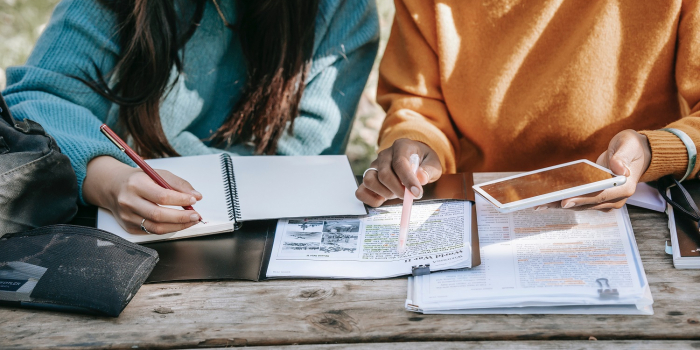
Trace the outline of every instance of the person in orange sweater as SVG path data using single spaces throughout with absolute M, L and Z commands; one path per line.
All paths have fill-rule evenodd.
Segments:
M 670 173 L 680 178 L 697 178 L 699 164 L 695 162 L 696 148 L 700 143 L 700 0 L 624 0 L 612 1 L 536 0 L 530 1 L 396 0 L 396 13 L 389 41 L 381 64 L 377 98 L 387 115 L 380 132 L 378 159 L 373 162 L 356 194 L 359 199 L 372 206 L 403 195 L 404 185 L 418 197 L 422 196 L 422 185 L 436 180 L 444 173 L 490 171 L 526 171 L 584 158 L 610 168 L 615 174 L 628 176 L 627 184 L 591 195 L 568 199 L 559 203 L 566 208 L 607 210 L 621 207 L 634 192 L 637 182 L 654 180 Z M 416 175 L 411 173 L 408 158 L 415 152 L 423 159 Z

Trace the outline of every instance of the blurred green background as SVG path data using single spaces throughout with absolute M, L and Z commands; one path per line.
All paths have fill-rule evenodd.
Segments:
M 24 64 L 50 16 L 53 9 L 60 0 L 0 0 L 0 59 L 0 90 L 4 89 L 6 81 L 5 71 L 8 66 Z M 348 147 L 346 153 L 350 159 L 351 165 L 355 174 L 361 174 L 369 165 L 376 155 L 376 143 L 380 126 L 385 114 L 375 101 L 377 80 L 378 76 L 377 68 L 388 37 L 394 13 L 393 0 L 377 0 L 378 9 L 380 17 L 381 37 L 380 50 L 358 108 Z

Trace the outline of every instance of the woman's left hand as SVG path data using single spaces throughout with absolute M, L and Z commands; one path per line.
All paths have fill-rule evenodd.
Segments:
M 625 175 L 627 179 L 624 185 L 577 197 L 561 200 L 561 207 L 579 210 L 590 209 L 606 211 L 621 208 L 629 197 L 634 194 L 639 179 L 649 166 L 651 159 L 651 150 L 646 136 L 640 134 L 633 130 L 624 130 L 613 137 L 609 144 L 608 150 L 604 152 L 598 157 L 597 164 L 607 168 L 617 175 Z

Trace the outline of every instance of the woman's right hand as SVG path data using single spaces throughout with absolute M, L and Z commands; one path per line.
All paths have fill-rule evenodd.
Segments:
M 83 184 L 83 196 L 86 202 L 105 208 L 111 211 L 115 218 L 126 231 L 133 234 L 143 233 L 140 225 L 145 218 L 144 227 L 152 234 L 163 234 L 182 230 L 197 224 L 201 216 L 195 211 L 168 208 L 162 206 L 181 206 L 194 205 L 197 201 L 202 199 L 202 195 L 198 192 L 186 181 L 165 170 L 156 170 L 176 191 L 163 188 L 157 184 L 139 168 L 133 168 L 109 156 L 99 156 L 89 162 L 87 168 L 87 175 Z
M 405 188 L 409 189 L 416 198 L 421 198 L 423 194 L 422 186 L 438 180 L 442 173 L 442 166 L 436 153 L 424 143 L 407 139 L 397 139 L 391 147 L 380 152 L 376 160 L 371 163 L 370 168 L 374 168 L 378 171 L 371 170 L 366 173 L 362 183 L 356 192 L 356 197 L 363 202 L 372 207 L 378 207 L 388 199 L 403 198 Z M 421 160 L 420 165 L 416 173 L 412 173 L 409 159 L 412 154 L 417 154 Z

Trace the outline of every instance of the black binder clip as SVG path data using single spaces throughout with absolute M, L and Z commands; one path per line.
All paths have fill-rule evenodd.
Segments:
M 413 266 L 412 269 L 412 275 L 414 276 L 418 276 L 430 274 L 430 264 L 424 264 L 426 265 L 421 265 Z
M 607 278 L 600 278 L 596 280 L 600 288 L 598 291 L 600 298 L 605 299 L 611 298 L 615 298 L 619 297 L 619 293 L 617 289 L 614 289 L 610 287 L 609 282 Z

